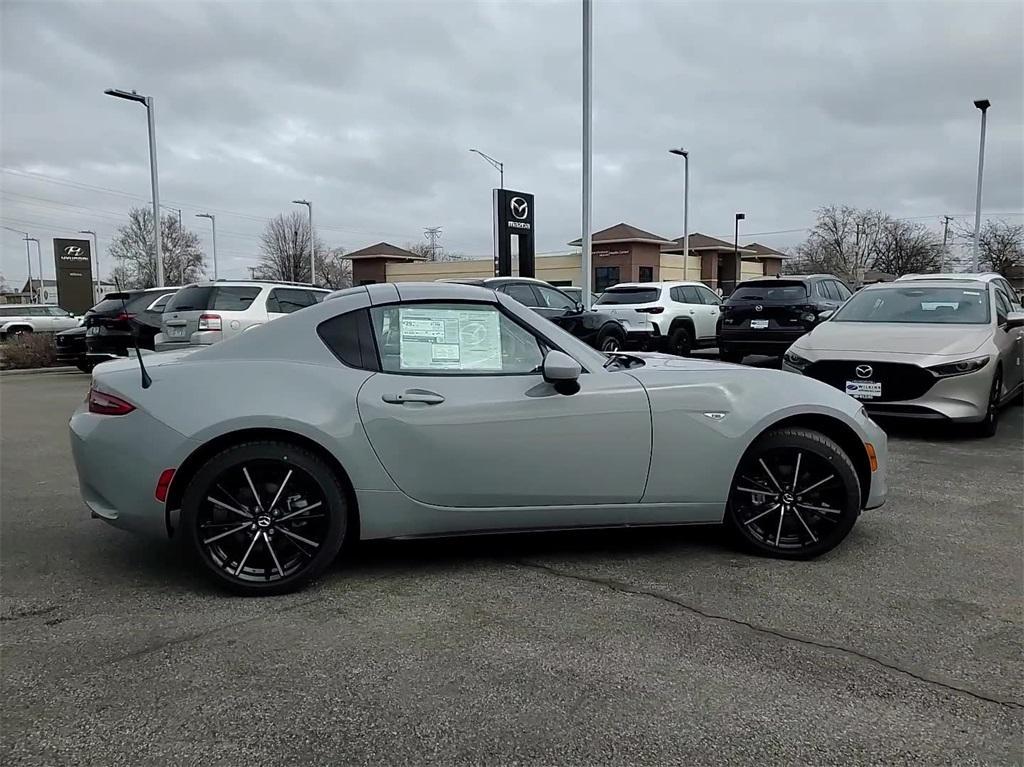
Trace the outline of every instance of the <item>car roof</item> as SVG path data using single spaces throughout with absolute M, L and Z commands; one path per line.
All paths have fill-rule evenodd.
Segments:
M 970 280 L 988 282 L 997 279 L 1004 279 L 1001 274 L 994 272 L 984 272 L 980 273 L 952 273 L 930 274 L 909 274 L 898 277 L 895 281 L 917 281 L 928 280 L 937 281 L 960 280 Z
M 707 287 L 703 282 L 697 281 L 659 281 L 655 282 L 630 282 L 618 283 L 607 289 L 609 290 L 620 288 L 658 288 L 682 286 L 700 286 Z
M 497 277 L 479 278 L 441 278 L 436 281 L 438 282 L 468 284 L 471 285 L 486 286 L 513 283 L 528 283 L 542 285 L 550 287 L 556 287 L 541 279 L 515 276 L 495 276 Z
M 891 288 L 908 288 L 907 282 L 914 282 L 914 287 L 974 288 L 985 287 L 989 285 L 989 281 L 969 278 L 940 278 L 928 280 L 928 279 L 882 282 L 864 286 L 861 292 L 868 290 L 875 290 Z
M 330 289 L 317 287 L 311 284 L 285 281 L 263 280 L 234 280 L 221 279 L 214 281 L 210 280 L 191 283 L 180 287 L 216 287 L 220 286 L 229 287 L 234 287 L 238 286 L 247 287 L 275 287 L 305 289 L 327 293 L 332 293 Z

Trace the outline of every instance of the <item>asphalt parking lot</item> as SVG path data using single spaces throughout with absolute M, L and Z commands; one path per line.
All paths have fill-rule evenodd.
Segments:
M 628 531 L 363 545 L 303 593 L 260 601 L 229 597 L 212 588 L 174 546 L 143 541 L 91 519 L 78 498 L 65 421 L 87 390 L 87 376 L 63 372 L 0 377 L 3 750 L 5 764 L 432 764 L 455 765 L 1017 764 L 1024 760 L 1024 655 L 1021 406 L 1006 409 L 997 438 L 976 441 L 945 429 L 901 428 L 891 433 L 892 491 L 887 506 L 864 515 L 845 544 L 817 562 L 760 560 L 735 553 L 714 529 Z

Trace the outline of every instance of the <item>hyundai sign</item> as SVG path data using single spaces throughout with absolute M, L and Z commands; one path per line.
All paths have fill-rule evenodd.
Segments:
M 53 242 L 58 299 L 60 307 L 76 315 L 84 314 L 95 302 L 92 281 L 92 264 L 91 243 L 87 240 L 61 239 L 55 238 Z

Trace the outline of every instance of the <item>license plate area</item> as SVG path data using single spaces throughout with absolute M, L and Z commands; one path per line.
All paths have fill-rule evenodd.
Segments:
M 767 329 L 769 325 L 769 321 L 766 319 L 756 319 L 750 321 L 750 329 Z
M 168 327 L 166 334 L 169 338 L 182 338 L 185 336 L 186 328 L 182 327 Z
M 87 336 L 94 336 L 100 334 L 100 326 L 92 326 L 87 329 Z
M 882 386 L 881 382 L 871 381 L 866 380 L 852 381 L 847 380 L 845 388 L 846 394 L 857 399 L 875 399 L 882 396 Z

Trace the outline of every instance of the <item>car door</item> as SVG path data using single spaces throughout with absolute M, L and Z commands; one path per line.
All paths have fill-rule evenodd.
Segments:
M 685 305 L 677 308 L 679 314 L 690 317 L 693 323 L 696 339 L 706 339 L 715 335 L 715 322 L 717 318 L 717 307 L 715 307 L 715 321 L 710 320 L 710 311 L 712 307 L 705 305 L 695 286 L 690 285 L 671 287 L 670 296 L 673 302 Z
M 1008 329 L 1007 324 L 1007 316 L 1013 309 L 1008 298 L 998 289 L 994 289 L 994 294 L 996 305 L 996 326 L 993 340 L 999 350 L 999 355 L 1002 362 L 1004 388 L 1006 392 L 1013 391 L 1024 379 L 1024 333 L 1024 329 L 1018 328 Z
M 577 337 L 583 334 L 582 321 L 582 313 L 578 311 L 579 305 L 575 300 L 555 288 L 543 285 L 533 285 L 534 289 L 539 296 L 541 304 L 535 311 Z
M 365 432 L 378 458 L 402 492 L 421 503 L 444 507 L 499 508 L 635 503 L 643 494 L 650 460 L 651 430 L 649 406 L 645 390 L 632 376 L 604 371 L 582 373 L 576 394 L 560 394 L 542 379 L 541 367 L 547 343 L 493 303 L 425 303 L 378 305 L 369 310 L 381 370 L 366 381 L 358 393 L 358 408 Z
M 702 301 L 704 313 L 702 317 L 703 331 L 698 330 L 700 337 L 713 337 L 717 335 L 719 317 L 720 317 L 722 299 L 709 288 L 702 286 L 695 286 L 695 290 Z

